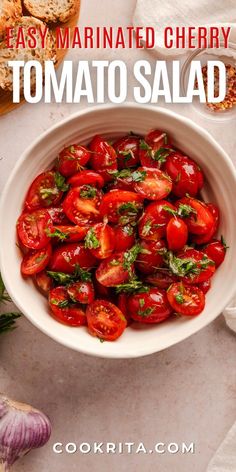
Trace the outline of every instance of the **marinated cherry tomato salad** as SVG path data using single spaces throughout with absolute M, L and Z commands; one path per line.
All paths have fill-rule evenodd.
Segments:
M 212 276 L 224 259 L 227 247 L 223 239 L 216 239 L 220 216 L 218 208 L 214 204 L 204 202 L 199 195 L 205 181 L 203 173 L 195 161 L 174 147 L 164 131 L 152 130 L 144 137 L 132 133 L 110 143 L 100 136 L 95 136 L 88 147 L 74 144 L 62 150 L 52 168 L 37 176 L 28 190 L 23 211 L 17 222 L 18 239 L 23 256 L 21 272 L 24 277 L 33 277 L 37 288 L 48 297 L 51 315 L 60 322 L 75 327 L 86 325 L 90 334 L 102 340 L 113 341 L 121 335 L 127 326 L 134 321 L 149 324 L 162 322 L 174 314 L 183 315 L 189 317 L 199 315 L 205 307 L 205 294 L 210 288 Z

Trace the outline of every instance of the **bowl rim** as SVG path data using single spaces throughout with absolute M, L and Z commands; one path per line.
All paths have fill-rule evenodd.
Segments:
M 187 117 L 160 106 L 146 105 L 139 104 L 132 102 L 125 102 L 124 104 L 118 105 L 110 104 L 93 106 L 76 112 L 55 124 L 35 139 L 26 149 L 21 155 L 10 174 L 2 192 L 0 199 L 0 226 L 3 219 L 1 217 L 4 213 L 4 204 L 13 180 L 27 157 L 38 144 L 46 139 L 52 133 L 58 130 L 71 121 L 81 118 L 85 115 L 90 115 L 95 112 L 104 111 L 110 111 L 116 109 L 124 109 L 131 108 L 137 110 L 142 110 L 160 113 L 166 117 L 170 117 L 190 127 L 196 132 L 207 139 L 210 144 L 220 152 L 222 157 L 232 174 L 236 185 L 236 170 L 231 160 L 228 155 L 221 146 L 210 133 Z M 0 245 L 0 268 L 3 280 L 7 290 L 13 302 L 33 325 L 56 342 L 76 351 L 96 357 L 117 359 L 126 358 L 135 358 L 150 355 L 172 346 L 186 339 L 201 330 L 213 321 L 218 315 L 203 320 L 200 326 L 191 326 L 191 333 L 187 332 L 177 339 L 170 339 L 168 346 L 159 348 L 157 343 L 154 349 L 147 346 L 140 348 L 137 347 L 137 351 L 126 353 L 117 351 L 108 353 L 101 352 L 95 345 L 93 350 L 84 346 L 71 346 L 70 340 L 66 337 L 62 340 L 58 335 L 53 332 L 49 333 L 48 329 L 41 325 L 35 317 L 30 315 L 30 311 L 25 310 L 24 304 L 12 288 L 11 279 L 3 262 L 3 257 L 4 251 L 2 245 Z M 233 297 L 236 291 L 236 280 L 230 287 L 226 299 L 224 297 L 224 302 L 220 308 L 220 314 Z

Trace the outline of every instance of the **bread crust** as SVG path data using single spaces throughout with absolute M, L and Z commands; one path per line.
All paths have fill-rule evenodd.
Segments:
M 39 46 L 34 49 L 25 49 L 21 48 L 17 49 L 8 49 L 4 41 L 0 42 L 0 89 L 7 91 L 12 91 L 13 85 L 12 69 L 8 67 L 8 61 L 13 60 L 24 60 L 22 61 L 36 60 L 42 64 L 46 61 L 49 60 L 56 62 L 56 58 L 55 41 L 53 35 L 45 23 L 38 19 L 30 17 L 23 17 L 16 22 L 14 29 L 16 32 L 18 27 L 22 27 L 26 35 L 29 27 L 34 26 L 39 29 L 47 28 L 46 46 L 43 48 Z M 31 81 L 31 87 L 34 88 L 35 84 L 35 78 L 32 74 Z M 23 77 L 21 71 L 21 90 L 23 90 Z M 38 36 L 38 37 L 40 41 L 40 36 Z
M 22 13 L 22 7 L 21 0 L 0 0 L 0 37 L 3 37 L 7 27 L 9 27 L 14 26 L 15 22 L 21 17 Z
M 37 18 L 38 18 L 47 23 L 55 23 L 59 22 L 64 23 L 66 22 L 78 12 L 80 4 L 80 0 L 67 0 L 69 1 L 61 0 L 23 0 L 26 8 L 30 14 Z

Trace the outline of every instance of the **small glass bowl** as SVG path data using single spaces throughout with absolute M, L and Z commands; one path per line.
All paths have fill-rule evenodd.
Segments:
M 181 89 L 184 96 L 186 96 L 187 91 L 187 87 L 191 62 L 194 60 L 197 60 L 201 62 L 202 67 L 206 65 L 209 60 L 219 60 L 225 64 L 230 64 L 236 68 L 236 43 L 229 43 L 229 47 L 227 48 L 222 47 L 218 49 L 207 48 L 205 49 L 198 49 L 188 56 L 187 60 L 183 64 L 181 72 Z M 236 119 L 236 105 L 229 109 L 222 111 L 214 111 L 209 108 L 206 103 L 202 103 L 199 101 L 199 97 L 194 97 L 193 100 L 192 105 L 200 114 L 204 115 L 204 117 L 215 120 L 222 121 L 230 119 Z

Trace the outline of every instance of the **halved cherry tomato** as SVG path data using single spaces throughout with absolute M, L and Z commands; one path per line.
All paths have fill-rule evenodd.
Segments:
M 188 228 L 184 221 L 180 218 L 178 217 L 174 217 L 169 220 L 166 230 L 167 236 L 168 248 L 173 251 L 177 251 L 182 249 L 186 244 L 188 239 Z
M 220 266 L 224 260 L 225 259 L 226 249 L 225 245 L 220 241 L 218 240 L 214 240 L 208 244 L 207 245 L 203 250 L 203 251 L 209 258 L 210 259 L 214 261 L 215 263 L 216 268 Z
M 75 174 L 82 167 L 80 166 L 85 166 L 88 162 L 91 155 L 87 148 L 78 144 L 74 144 L 65 148 L 60 152 L 58 160 L 58 168 L 60 173 L 65 177 L 69 177 Z
M 105 140 L 101 137 L 97 135 L 93 139 L 90 145 L 90 149 L 92 152 L 91 160 L 90 161 L 92 169 L 99 172 L 102 176 L 106 182 L 114 179 L 109 172 L 110 171 L 117 170 L 117 158 L 116 153 L 113 147 Z
M 82 243 L 68 243 L 56 248 L 53 253 L 50 262 L 49 266 L 51 271 L 67 273 L 69 274 L 74 272 L 77 264 L 83 269 L 91 269 L 97 265 L 97 261 L 88 249 L 86 249 Z
M 103 177 L 98 173 L 92 170 L 89 170 L 85 169 L 87 170 L 82 170 L 71 177 L 68 181 L 69 184 L 73 187 L 77 187 L 85 185 L 89 185 L 94 186 L 100 189 L 104 186 L 105 183 Z
M 193 210 L 185 219 L 185 223 L 187 224 L 189 232 L 195 234 L 200 235 L 204 235 L 210 232 L 215 227 L 215 223 L 214 218 L 211 212 L 205 203 L 199 200 L 192 198 L 185 197 L 175 203 L 178 208 L 180 204 L 189 205 Z
M 33 275 L 38 273 L 44 270 L 47 266 L 49 262 L 52 253 L 52 249 L 50 243 L 48 246 L 42 249 L 40 249 L 31 253 L 26 254 L 23 259 L 21 265 L 21 273 L 25 276 Z
M 130 276 L 134 269 L 134 264 L 130 265 L 130 270 L 126 269 L 125 264 L 125 259 L 124 252 L 116 253 L 100 263 L 100 264 L 96 271 L 96 277 L 99 283 L 108 287 L 114 287 L 120 284 L 124 283 L 128 281 Z
M 167 293 L 168 300 L 170 304 L 175 312 L 187 316 L 194 316 L 198 315 L 203 311 L 205 304 L 205 298 L 204 294 L 201 289 L 195 286 L 191 286 L 185 285 L 181 282 L 179 282 L 171 285 Z
M 53 205 L 57 205 L 60 201 L 62 197 L 63 193 L 58 187 L 56 183 L 56 171 L 46 171 L 39 175 L 35 179 L 31 185 L 27 194 L 25 202 L 25 206 L 27 210 L 36 210 L 43 207 L 48 207 Z
M 93 302 L 95 294 L 94 293 L 94 288 L 92 283 L 90 282 L 84 282 L 80 281 L 82 282 L 76 282 L 72 284 L 67 288 L 67 292 L 69 296 L 73 302 L 77 302 L 83 304 L 88 304 Z
M 63 208 L 64 212 L 70 221 L 76 224 L 86 224 L 98 220 L 100 217 L 99 208 L 102 196 L 101 192 L 97 188 L 88 185 L 84 185 L 84 186 L 73 188 L 69 191 L 63 203 Z
M 178 277 L 174 275 L 171 271 L 165 268 L 161 269 L 159 269 L 146 277 L 145 276 L 145 281 L 154 286 L 160 288 L 164 289 L 168 289 L 171 284 L 178 281 Z
M 50 278 L 47 274 L 45 270 L 42 271 L 36 274 L 35 275 L 34 281 L 35 281 L 37 287 L 43 295 L 47 295 L 52 288 L 53 286 L 52 278 Z
M 130 325 L 132 321 L 132 319 L 129 314 L 128 307 L 128 294 L 124 293 L 120 293 L 118 297 L 117 304 L 118 307 L 125 317 L 127 322 L 127 325 Z
M 114 143 L 113 146 L 117 154 L 118 167 L 121 169 L 137 166 L 139 162 L 139 145 L 140 137 L 136 136 L 129 135 L 121 138 Z
M 50 216 L 47 210 L 42 209 L 32 212 L 26 213 L 22 213 L 18 220 L 17 225 L 17 230 L 18 236 L 23 245 L 31 249 L 40 249 L 48 245 L 50 241 L 50 237 L 47 235 L 47 231 L 51 231 L 52 224 Z
M 152 200 L 160 200 L 166 197 L 171 191 L 172 187 L 172 183 L 170 178 L 165 173 L 158 169 L 154 169 L 145 167 L 140 167 L 138 170 L 146 173 L 144 180 L 135 183 L 134 188 L 137 193 L 141 195 L 145 198 Z
M 145 241 L 145 240 L 140 243 L 140 252 L 137 258 L 135 263 L 135 267 L 141 272 L 145 274 L 150 274 L 154 272 L 156 268 L 164 266 L 163 254 L 163 250 L 167 248 L 164 240 L 154 241 Z
M 121 251 L 125 251 L 131 248 L 135 243 L 135 229 L 132 225 L 128 224 L 124 226 L 118 225 L 114 227 L 114 238 L 115 246 L 114 251 L 118 252 Z
M 201 251 L 195 250 L 197 249 L 188 248 L 177 254 L 177 258 L 185 260 L 187 265 L 189 262 L 194 264 L 193 268 L 183 278 L 183 282 L 190 284 L 197 284 L 205 281 L 212 277 L 215 271 L 215 263 L 210 259 Z
M 56 241 L 57 242 L 78 242 L 83 240 L 87 233 L 89 229 L 89 225 L 77 225 L 73 226 L 65 225 L 57 225 L 59 226 L 54 226 L 52 227 L 50 237 Z
M 90 250 L 93 255 L 99 259 L 105 259 L 110 256 L 113 252 L 115 247 L 115 234 L 113 228 L 106 223 L 98 223 L 91 228 L 87 233 L 86 240 L 85 238 L 86 244 L 85 242 L 86 247 Z
M 79 306 L 73 305 L 71 307 L 69 296 L 65 287 L 60 287 L 60 286 L 51 290 L 49 294 L 49 304 L 53 315 L 56 319 L 64 324 L 75 327 L 83 326 L 87 324 L 87 319 L 85 314 L 83 310 Z
M 172 218 L 171 211 L 175 211 L 176 209 L 172 204 L 165 200 L 160 201 L 151 203 L 146 207 L 143 215 L 140 220 L 138 228 L 140 238 L 147 240 L 153 240 L 155 241 L 164 237 L 166 233 L 166 228 L 169 221 Z M 169 207 L 170 211 L 167 211 Z
M 163 166 L 164 171 L 169 175 L 173 182 L 173 186 L 172 190 L 173 194 L 179 197 L 185 197 L 187 193 L 194 198 L 202 187 L 203 183 L 203 177 L 200 169 L 194 161 L 188 157 L 184 155 L 179 151 L 176 152 L 172 152 L 167 158 Z
M 117 306 L 105 300 L 97 300 L 90 304 L 87 308 L 86 312 L 88 324 L 88 327 L 90 334 L 99 338 L 107 341 L 111 341 L 115 340 L 120 337 L 127 325 L 127 322 L 123 314 Z
M 142 323 L 159 323 L 167 319 L 172 314 L 172 309 L 169 303 L 167 298 L 166 291 L 164 290 L 152 287 L 147 293 L 139 293 L 131 295 L 128 300 L 128 309 L 131 316 L 133 320 L 138 321 Z
M 113 223 L 118 223 L 124 225 L 132 221 L 136 221 L 138 217 L 143 206 L 143 197 L 142 197 L 134 192 L 126 191 L 112 190 L 104 195 L 100 207 L 100 214 L 103 216 L 107 216 L 108 220 Z

